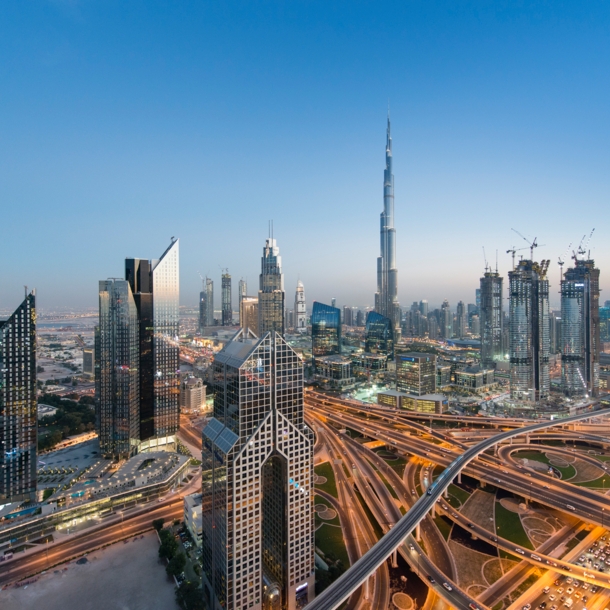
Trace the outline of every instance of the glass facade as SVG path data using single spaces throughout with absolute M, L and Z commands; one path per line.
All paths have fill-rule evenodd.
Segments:
M 516 268 L 509 273 L 510 315 L 509 341 L 510 345 L 510 384 L 511 398 L 533 401 L 548 398 L 550 390 L 549 363 L 550 345 L 549 316 L 549 284 L 546 274 L 549 261 L 544 261 L 540 264 L 527 260 L 521 260 Z
M 396 349 L 396 390 L 408 394 L 419 396 L 429 394 L 434 394 L 436 390 L 436 356 L 432 354 L 403 351 Z
M 311 316 L 312 336 L 312 355 L 314 360 L 320 357 L 341 353 L 341 314 L 338 308 L 323 304 L 318 302 L 314 302 Z
M 389 318 L 371 310 L 367 315 L 365 329 L 365 352 L 370 353 L 386 355 L 390 360 L 394 358 L 394 340 L 393 323 Z
M 36 318 L 35 293 L 31 292 L 8 319 L 0 322 L 0 504 L 36 500 L 37 442 L 36 354 Z
M 266 608 L 266 596 L 279 592 L 282 608 L 296 609 L 303 590 L 313 597 L 314 575 L 313 509 L 313 435 L 303 420 L 303 362 L 278 333 L 266 333 L 260 340 L 242 330 L 216 357 L 212 367 L 215 390 L 214 416 L 203 432 L 202 521 L 203 537 L 203 591 L 207 606 L 216 609 Z
M 100 448 L 103 455 L 119 458 L 126 458 L 136 451 L 140 436 L 139 373 L 139 328 L 138 313 L 129 283 L 125 280 L 107 280 L 99 282 L 99 333 L 96 344 L 99 356 L 99 376 L 97 408 L 97 419 Z
M 179 388 L 180 382 L 179 359 L 179 241 L 175 240 L 167 249 L 159 261 L 152 262 L 153 318 L 154 335 L 153 344 L 154 398 L 154 435 L 159 443 L 175 443 L 175 435 L 179 427 Z
M 222 304 L 221 313 L 223 326 L 231 326 L 233 323 L 232 300 L 232 280 L 230 275 L 228 272 L 223 274 L 221 278 L 222 282 Z
M 281 265 L 281 257 L 275 239 L 269 237 L 266 241 L 261 262 L 261 273 L 259 277 L 258 311 L 259 319 L 259 331 L 261 335 L 270 331 L 274 331 L 284 335 L 285 311 L 285 303 L 284 280 Z
M 561 284 L 561 341 L 562 363 L 562 388 L 565 395 L 574 397 L 587 395 L 596 397 L 599 392 L 599 353 L 601 340 L 599 306 L 599 269 L 595 268 L 594 261 L 576 260 L 574 268 L 568 269 Z
M 600 342 L 610 342 L 610 307 L 605 306 L 599 308 L 600 332 Z
M 96 349 L 99 354 L 100 364 L 96 371 L 96 390 L 98 397 L 98 430 L 103 453 L 115 457 L 123 457 L 128 452 L 173 449 L 179 424 L 179 396 L 180 390 L 179 367 L 179 241 L 172 242 L 160 259 L 151 261 L 144 259 L 125 259 L 125 280 L 100 281 L 99 333 L 96 337 Z
M 480 288 L 479 292 L 480 306 L 481 364 L 484 367 L 495 367 L 496 362 L 504 360 L 503 345 L 503 278 L 496 272 L 487 271 L 480 280 Z

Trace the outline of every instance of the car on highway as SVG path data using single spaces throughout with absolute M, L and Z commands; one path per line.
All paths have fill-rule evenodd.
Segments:
M 427 578 L 431 584 L 435 584 L 436 582 L 434 578 L 430 575 L 427 575 Z
M 552 594 L 550 595 L 549 596 L 549 601 L 553 602 L 556 598 L 557 597 L 553 594 Z
M 516 552 L 522 555 L 525 555 L 525 553 L 522 549 L 516 548 L 515 547 L 515 552 Z
M 522 610 L 531 610 L 531 604 L 527 603 L 529 604 L 524 605 L 522 608 Z
M 451 591 L 453 590 L 451 586 L 446 581 L 445 583 L 444 581 L 443 586 L 447 591 Z

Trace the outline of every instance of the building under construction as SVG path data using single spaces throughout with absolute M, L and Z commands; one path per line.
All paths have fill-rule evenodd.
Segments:
M 544 259 L 539 263 L 532 260 L 521 260 L 509 274 L 510 308 L 509 338 L 510 342 L 510 384 L 511 398 L 535 402 L 548 398 L 550 390 L 549 363 L 550 344 L 549 327 L 549 284 L 547 276 L 549 261 Z
M 573 257 L 575 266 L 566 271 L 561 283 L 561 337 L 562 371 L 562 389 L 565 395 L 571 397 L 597 396 L 599 392 L 599 352 L 600 345 L 599 290 L 599 271 L 592 260 L 578 259 L 576 252 Z
M 486 268 L 484 275 L 480 280 L 480 324 L 481 346 L 481 365 L 486 368 L 495 368 L 497 362 L 504 360 L 503 341 L 503 279 L 497 271 L 492 272 L 491 268 Z

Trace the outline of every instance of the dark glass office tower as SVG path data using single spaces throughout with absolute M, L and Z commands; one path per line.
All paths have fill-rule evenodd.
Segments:
M 340 311 L 338 308 L 323 304 L 318 302 L 314 302 L 311 316 L 312 336 L 312 355 L 314 362 L 314 367 L 316 358 L 337 354 L 341 354 L 341 320 Z
M 212 368 L 215 391 L 214 416 L 203 431 L 202 470 L 202 529 L 203 593 L 207 608 L 218 610 L 280 608 L 290 610 L 301 608 L 314 597 L 313 446 L 313 434 L 303 421 L 303 366 L 299 357 L 277 332 L 267 332 L 259 339 L 243 330 L 216 355 Z
M 233 323 L 232 300 L 232 296 L 231 277 L 227 269 L 227 272 L 222 274 L 222 326 L 231 326 Z
M 503 344 L 503 303 L 502 299 L 503 285 L 503 279 L 497 272 L 486 271 L 480 281 L 480 322 L 481 344 L 481 365 L 486 368 L 495 368 L 497 362 L 504 359 Z
M 574 267 L 566 270 L 561 286 L 561 336 L 562 358 L 562 385 L 564 394 L 571 397 L 586 396 L 597 396 L 599 392 L 600 319 L 599 312 L 599 269 L 595 268 L 594 260 L 583 260 L 575 258 Z
M 370 311 L 367 315 L 365 330 L 365 351 L 371 353 L 377 353 L 386 355 L 390 360 L 394 358 L 394 337 L 392 320 L 374 311 Z
M 139 379 L 140 355 L 138 310 L 128 281 L 111 279 L 99 282 L 99 325 L 96 334 L 96 350 L 100 364 L 96 367 L 97 379 L 97 424 L 100 448 L 103 455 L 118 458 L 127 458 L 137 451 L 140 438 L 140 386 Z
M 515 269 L 509 272 L 510 312 L 510 384 L 511 398 L 532 401 L 548 398 L 550 391 L 549 363 L 550 345 L 549 320 L 549 284 L 547 273 L 549 261 L 545 259 L 539 263 L 529 260 L 521 260 Z
M 119 449 L 109 440 L 135 436 L 135 442 L 130 442 L 131 452 L 175 449 L 175 437 L 179 424 L 179 241 L 172 242 L 159 260 L 125 259 L 125 282 L 111 280 L 118 299 L 115 315 L 111 315 L 111 297 L 107 294 L 108 282 L 100 282 L 100 322 L 98 350 L 101 362 L 106 357 L 107 366 L 100 366 L 98 370 L 98 432 L 106 430 L 102 450 L 106 455 L 121 456 L 125 451 L 122 439 Z M 113 402 L 119 373 L 116 366 L 128 367 L 130 375 L 122 380 L 124 390 L 119 392 L 122 401 L 130 401 L 134 395 L 132 384 L 137 374 L 137 411 L 122 406 L 120 412 L 122 418 L 129 414 L 129 423 L 109 416 L 117 408 Z M 131 301 L 135 307 L 137 329 L 130 325 L 128 331 L 124 328 L 126 317 L 132 315 Z M 124 355 L 125 363 L 118 364 L 112 353 L 120 348 L 130 355 Z M 135 365 L 131 359 L 132 348 L 136 350 L 137 358 Z M 104 349 L 109 350 L 106 356 L 102 355 Z M 121 347 L 123 341 L 129 348 Z M 129 399 L 125 394 L 129 387 Z M 120 374 L 125 375 L 125 367 Z M 104 387 L 110 388 L 106 393 Z
M 8 319 L 0 322 L 0 504 L 36 500 L 37 436 L 36 359 L 36 323 L 35 292 L 32 291 Z
M 199 303 L 199 333 L 202 334 L 203 330 L 207 325 L 207 313 L 206 294 L 205 290 L 200 292 Z
M 281 265 L 281 259 L 275 238 L 267 238 L 261 260 L 261 273 L 259 277 L 259 294 L 258 298 L 259 316 L 259 332 L 263 334 L 268 331 L 274 331 L 284 335 L 285 311 L 285 303 L 284 280 Z

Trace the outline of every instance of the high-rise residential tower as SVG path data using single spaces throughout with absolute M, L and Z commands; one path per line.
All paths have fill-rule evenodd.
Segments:
M 230 326 L 233 324 L 232 297 L 231 276 L 227 270 L 222 275 L 222 309 L 221 307 L 222 323 L 223 326 Z
M 259 289 L 259 331 L 261 335 L 269 331 L 274 331 L 283 335 L 285 318 L 284 313 L 285 304 L 284 281 L 281 266 L 281 257 L 275 239 L 267 238 L 261 261 L 261 269 Z
M 453 317 L 448 300 L 445 299 L 441 307 L 440 316 L 440 329 L 442 338 L 446 340 L 453 338 Z
M 466 307 L 463 301 L 459 301 L 457 305 L 456 314 L 456 333 L 458 338 L 463 339 L 466 335 L 468 327 L 468 323 L 467 312 Z
M 521 260 L 515 268 L 509 272 L 510 326 L 509 330 L 510 352 L 510 386 L 511 398 L 525 400 L 534 402 L 548 398 L 550 390 L 549 363 L 550 342 L 549 331 L 549 284 L 547 273 L 549 261 L 545 259 L 539 263 L 529 260 Z
M 599 312 L 599 277 L 600 271 L 596 268 L 593 260 L 578 259 L 575 254 L 574 267 L 566 270 L 561 285 L 561 340 L 562 362 L 562 387 L 564 394 L 571 397 L 586 396 L 597 396 L 599 392 L 600 319 Z
M 206 299 L 205 284 L 204 289 L 200 292 L 199 301 L 199 333 L 202 333 L 204 328 L 207 326 L 207 308 Z
M 503 278 L 496 272 L 487 269 L 480 281 L 480 312 L 479 316 L 481 337 L 481 365 L 485 368 L 495 368 L 496 363 L 504 359 L 503 344 Z
M 247 281 L 242 278 L 241 278 L 238 284 L 238 312 L 242 311 L 241 310 L 241 305 L 242 299 L 246 297 L 247 295 Z M 240 327 L 241 325 L 241 319 L 240 321 Z
M 314 596 L 313 438 L 313 434 L 303 420 L 303 362 L 278 332 L 271 331 L 257 338 L 243 330 L 216 355 L 213 365 L 215 384 L 214 416 L 203 430 L 202 469 L 202 533 L 203 593 L 206 606 L 212 610 L 262 610 L 267 608 L 293 610 L 303 608 Z
M 312 356 L 315 364 L 315 359 L 325 356 L 335 355 L 341 353 L 341 313 L 339 309 L 331 306 L 314 301 L 311 316 L 312 338 Z
M 299 333 L 305 333 L 307 325 L 306 312 L 306 303 L 303 283 L 299 280 L 296 287 L 294 310 L 294 322 L 295 330 Z
M 258 336 L 259 335 L 258 326 L 259 321 L 258 314 L 258 297 L 245 296 L 241 299 L 240 306 L 240 327 L 245 330 L 248 329 Z
M 37 472 L 37 409 L 36 386 L 36 311 L 34 290 L 27 295 L 27 289 L 25 299 L 7 320 L 0 321 L 0 504 L 36 500 Z
M 206 317 L 207 326 L 211 326 L 215 325 L 214 312 L 214 284 L 212 279 L 206 277 L 205 283 L 206 303 L 207 314 Z
M 97 410 L 97 423 L 101 450 L 104 455 L 119 458 L 141 451 L 175 449 L 175 436 L 179 426 L 179 242 L 175 239 L 158 260 L 125 259 L 125 280 L 108 280 L 99 282 L 99 327 L 96 333 L 96 356 L 100 364 L 96 366 Z
M 380 239 L 381 253 L 377 260 L 377 291 L 375 295 L 375 311 L 391 319 L 394 325 L 395 340 L 399 340 L 401 331 L 400 308 L 397 295 L 396 240 L 396 231 L 394 225 L 394 177 L 392 171 L 392 141 L 390 127 L 390 120 L 388 115 L 386 150 L 386 167 L 384 171 L 384 208 L 380 218 Z

